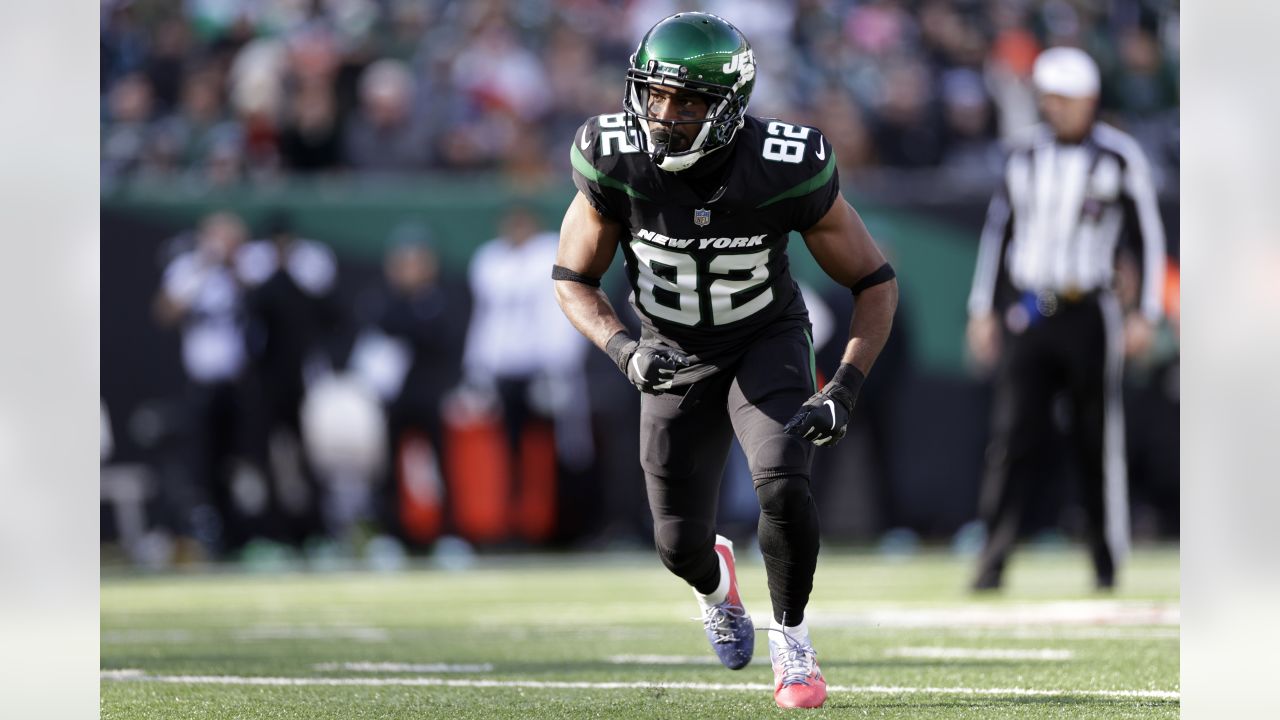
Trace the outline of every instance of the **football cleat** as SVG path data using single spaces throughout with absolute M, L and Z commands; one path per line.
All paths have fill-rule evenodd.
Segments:
M 725 600 L 721 603 L 704 607 L 702 619 L 705 631 L 713 649 L 724 666 L 732 670 L 737 670 L 746 666 L 753 657 L 755 632 L 752 620 L 742 603 L 737 584 L 732 542 L 717 534 L 715 550 L 723 560 L 728 573 L 729 587 Z
M 818 708 L 824 704 L 827 696 L 826 682 L 817 664 L 816 652 L 807 637 L 798 638 L 780 629 L 771 629 L 770 640 L 770 651 L 775 680 L 775 702 L 781 708 Z

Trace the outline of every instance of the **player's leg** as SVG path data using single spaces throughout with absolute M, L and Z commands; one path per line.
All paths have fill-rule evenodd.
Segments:
M 1074 334 L 1070 387 L 1074 408 L 1073 443 L 1079 459 L 1080 498 L 1087 517 L 1087 540 L 1095 570 L 1095 581 L 1101 590 L 1114 586 L 1116 566 L 1127 550 L 1129 530 L 1121 388 L 1123 353 L 1122 323 L 1118 306 L 1110 296 L 1101 299 L 1098 308 L 1081 308 Z
M 741 361 L 727 401 L 735 430 L 748 460 L 761 509 L 758 531 L 761 550 L 764 557 L 774 619 L 769 635 L 775 678 L 775 700 L 782 707 L 819 707 L 826 699 L 826 688 L 805 623 L 805 611 L 813 584 L 819 547 L 818 514 L 809 488 L 809 471 L 814 445 L 783 434 L 782 427 L 814 391 L 810 344 L 804 329 L 798 326 L 754 345 Z
M 699 383 L 686 394 L 643 395 L 641 403 L 641 463 L 645 472 L 646 488 L 654 523 L 655 543 L 664 566 L 693 587 L 712 648 L 725 666 L 737 670 L 749 663 L 754 650 L 754 629 L 737 590 L 731 543 L 716 535 L 715 524 L 720 481 L 730 443 L 730 426 L 723 408 L 729 377 L 714 376 Z
M 986 464 L 979 501 L 979 514 L 988 532 L 972 585 L 975 590 L 994 589 L 1000 587 L 1007 560 L 1016 542 L 1029 487 L 1034 480 L 1039 449 L 1052 435 L 1051 407 L 1053 395 L 1060 383 L 1060 367 L 1045 346 L 1048 328 L 1032 328 L 1022 335 L 1005 334 L 1002 358 L 996 372 L 989 444 L 986 451 Z

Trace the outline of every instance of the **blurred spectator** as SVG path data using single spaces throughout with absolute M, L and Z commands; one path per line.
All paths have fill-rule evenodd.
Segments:
M 277 139 L 277 120 L 280 116 L 284 105 L 284 81 L 287 65 L 287 48 L 281 40 L 263 37 L 251 41 L 240 50 L 231 66 L 229 77 L 231 104 L 242 130 L 243 143 L 240 149 L 247 170 L 256 175 L 273 170 L 278 166 Z
M 244 324 L 243 290 L 235 269 L 235 258 L 246 237 L 246 227 L 237 215 L 219 212 L 204 217 L 193 239 L 179 240 L 193 245 L 179 253 L 166 268 L 155 303 L 155 316 L 162 325 L 180 328 L 183 367 L 189 380 L 185 396 L 186 476 L 169 489 L 180 534 L 198 539 L 214 557 L 238 547 L 247 540 L 247 528 L 234 501 L 231 486 L 234 459 L 244 455 L 245 440 L 241 433 L 245 412 L 241 382 L 247 359 Z
M 320 348 L 327 333 L 337 322 L 337 308 L 333 294 L 337 269 L 333 253 L 321 243 L 297 237 L 289 214 L 279 210 L 268 216 L 265 226 L 266 239 L 248 244 L 237 257 L 238 269 L 248 289 L 246 307 L 252 330 L 252 347 L 257 395 L 261 405 L 261 424 L 254 428 L 260 455 L 266 458 L 271 480 L 270 512 L 274 517 L 273 528 L 281 528 L 285 539 L 298 543 L 321 532 L 319 490 L 301 451 L 300 408 L 309 382 L 330 366 Z
M 140 22 L 136 14 L 133 0 L 103 0 L 102 5 L 102 32 L 100 38 L 100 80 L 102 93 L 106 94 L 121 77 L 143 70 L 147 63 L 147 57 L 150 50 L 149 44 L 150 29 Z
M 399 173 L 423 170 L 432 156 L 431 141 L 426 127 L 414 113 L 414 79 L 407 66 L 400 61 L 385 59 L 374 63 L 365 70 L 360 80 L 360 106 L 345 132 L 345 153 L 347 161 L 356 170 L 368 173 Z
M 190 51 L 189 31 L 185 23 L 179 17 L 171 17 L 159 22 L 153 40 L 153 47 L 146 64 L 145 71 L 154 89 L 158 108 L 164 112 L 172 111 L 178 103 L 182 88 L 187 57 Z
M 584 384 L 582 368 L 588 345 L 563 316 L 555 300 L 552 281 L 546 268 L 555 262 L 559 234 L 540 230 L 540 221 L 530 208 L 517 205 L 503 218 L 502 235 L 482 245 L 473 256 L 468 273 L 474 307 L 467 332 L 463 364 L 468 386 L 493 392 L 501 406 L 510 456 L 518 458 L 526 425 L 536 417 L 553 421 L 557 460 L 573 471 L 586 470 L 594 460 L 588 391 Z
M 126 175 L 141 168 L 147 154 L 152 128 L 152 110 L 153 100 L 151 87 L 145 76 L 136 73 L 125 76 L 112 87 L 108 100 L 107 113 L 102 132 L 101 174 L 104 182 Z
M 175 171 L 204 170 L 212 160 L 219 146 L 238 147 L 240 143 L 240 129 L 226 114 L 221 95 L 220 79 L 216 71 L 211 68 L 191 73 L 186 76 L 182 90 L 180 106 L 177 111 L 158 122 L 153 142 L 154 159 L 158 167 Z
M 390 480 L 382 486 L 379 513 L 385 526 L 406 541 L 422 543 L 433 540 L 441 531 L 441 522 L 421 523 L 403 513 L 401 497 L 421 484 L 426 486 L 419 495 L 435 493 L 434 504 L 441 505 L 440 468 L 446 467 L 448 450 L 442 420 L 442 403 L 447 393 L 458 384 L 461 373 L 461 355 L 468 314 L 466 290 L 441 277 L 437 253 L 425 227 L 411 220 L 395 228 L 384 264 L 386 293 L 374 315 L 374 326 L 395 344 L 383 351 L 399 353 L 401 357 L 387 359 L 400 369 L 395 378 L 381 386 L 387 405 L 388 437 L 391 457 Z
M 300 89 L 293 100 L 280 135 L 280 152 L 285 169 L 303 173 L 337 169 L 343 162 L 341 132 L 334 93 L 330 87 L 319 85 L 309 85 Z
M 1001 148 L 995 141 L 989 100 L 984 90 L 981 76 L 975 71 L 967 69 L 955 69 L 945 72 L 941 78 L 944 145 L 943 165 L 960 173 L 968 180 L 992 182 L 999 176 L 1003 160 Z
M 918 61 L 897 62 L 889 66 L 884 77 L 883 94 L 877 108 L 879 121 L 874 131 L 879 160 L 886 165 L 897 167 L 924 167 L 937 165 L 943 157 L 943 143 L 942 130 L 932 100 L 930 78 L 927 68 Z

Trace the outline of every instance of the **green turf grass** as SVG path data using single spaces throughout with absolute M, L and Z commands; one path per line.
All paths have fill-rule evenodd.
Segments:
M 714 718 L 725 719 L 778 715 L 769 690 L 675 689 L 661 683 L 771 684 L 764 632 L 760 632 L 754 663 L 738 673 L 704 662 L 710 657 L 690 592 L 649 554 L 485 559 L 472 571 L 417 570 L 395 574 L 361 573 L 109 577 L 102 583 L 102 669 L 141 671 L 141 679 L 103 675 L 102 718 Z M 894 559 L 824 550 L 809 612 L 811 632 L 828 684 L 852 689 L 833 693 L 818 717 L 959 718 L 1087 718 L 1178 717 L 1178 698 L 1097 696 L 1085 691 L 1177 691 L 1179 674 L 1177 626 L 1178 564 L 1176 549 L 1149 549 L 1136 553 L 1112 596 L 1090 593 L 1090 574 L 1083 552 L 1023 552 L 1016 557 L 1003 595 L 974 597 L 964 591 L 971 563 L 941 553 Z M 402 686 L 268 686 L 155 681 L 156 677 L 214 676 L 283 678 L 435 679 L 644 684 L 626 689 Z M 739 570 L 744 600 L 760 625 L 767 622 L 767 595 L 759 559 L 741 557 Z M 1068 651 L 1069 659 L 1042 660 L 920 656 L 921 648 Z M 357 671 L 343 667 L 354 662 L 489 665 L 465 672 Z M 972 695 L 913 691 L 922 688 L 997 688 L 1063 692 L 1053 695 Z M 611 664 L 616 655 L 688 656 L 696 660 L 676 664 Z M 876 686 L 908 689 L 901 692 L 871 692 Z

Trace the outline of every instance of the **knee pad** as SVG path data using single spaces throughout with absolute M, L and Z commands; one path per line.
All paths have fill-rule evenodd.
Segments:
M 654 533 L 656 547 L 660 558 L 664 565 L 675 574 L 686 579 L 691 575 L 703 571 L 708 557 L 714 558 L 715 535 L 712 527 L 687 520 L 673 520 L 655 524 Z
M 813 447 L 811 443 L 790 436 L 778 434 L 767 438 L 748 454 L 748 461 L 752 475 L 757 485 L 771 479 L 783 476 L 808 476 Z
M 759 481 L 755 487 L 762 513 L 768 516 L 778 518 L 790 518 L 807 511 L 812 501 L 807 476 L 784 476 Z

